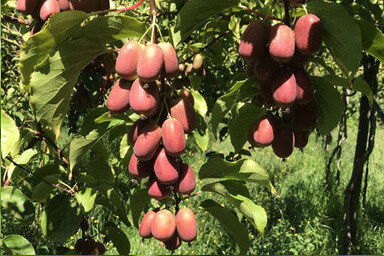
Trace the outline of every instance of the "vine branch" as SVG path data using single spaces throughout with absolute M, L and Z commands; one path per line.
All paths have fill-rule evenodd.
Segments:
M 32 22 L 32 20 L 28 19 L 29 20 L 25 20 L 21 18 L 13 16 L 9 16 L 4 14 L 1 14 L 1 19 L 7 22 L 17 24 L 30 25 Z

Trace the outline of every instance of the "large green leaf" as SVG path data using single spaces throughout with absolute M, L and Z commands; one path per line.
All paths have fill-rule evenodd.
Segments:
M 322 0 L 312 0 L 307 3 L 307 8 L 309 12 L 317 15 L 321 20 L 324 31 L 324 41 L 335 60 L 338 65 L 347 77 L 352 78 L 354 73 L 355 73 L 360 65 L 362 46 L 361 33 L 358 25 L 354 21 L 354 20 L 340 4 L 327 2 Z
M 229 234 L 236 242 L 238 244 L 241 254 L 246 254 L 250 246 L 250 243 L 247 231 L 243 224 L 239 222 L 235 215 L 234 215 L 226 209 L 222 207 L 219 204 L 209 199 L 202 202 L 201 205 L 204 209 L 215 217 Z
M 317 128 L 319 129 L 320 133 L 324 135 L 330 132 L 337 126 L 343 112 L 344 108 L 343 102 L 340 94 L 336 88 L 324 77 L 311 77 L 312 84 L 314 85 L 316 90 L 315 94 L 315 98 L 318 114 L 318 119 Z
M 36 65 L 45 59 L 52 50 L 54 49 L 67 38 L 68 38 L 75 29 L 80 28 L 80 23 L 84 21 L 90 14 L 79 11 L 72 11 L 70 12 L 63 12 L 53 15 L 46 23 L 42 30 L 27 40 L 21 50 L 20 57 L 20 68 L 24 85 L 25 84 L 29 84 L 31 74 L 34 70 Z
M 6 236 L 2 240 L 2 244 L 7 255 L 35 255 L 35 251 L 33 247 L 29 241 L 25 238 L 22 236 L 14 234 Z
M 19 139 L 19 130 L 15 123 L 13 119 L 9 116 L 2 110 L 1 111 L 1 153 L 3 158 L 5 158 L 12 150 L 12 149 Z
M 149 203 L 150 199 L 147 189 L 137 189 L 131 196 L 127 204 L 130 211 L 129 214 L 129 219 L 137 229 L 139 226 L 139 219 L 146 205 Z
M 232 111 L 232 115 L 228 123 L 228 128 L 231 142 L 236 152 L 240 151 L 243 147 L 247 140 L 247 133 L 251 124 L 263 114 L 263 111 L 258 107 L 253 104 L 249 103 L 239 103 L 236 108 Z
M 196 90 L 192 89 L 191 92 L 192 96 L 193 94 L 194 102 L 194 107 L 196 111 L 199 115 L 203 117 L 206 116 L 208 109 L 207 104 L 203 96 Z
M 377 26 L 364 20 L 359 20 L 357 21 L 360 27 L 361 34 L 362 40 L 362 46 L 365 52 L 366 52 L 375 57 L 383 63 L 384 63 L 384 36 Z
M 11 186 L 1 187 L 1 202 L 2 208 L 12 214 L 15 218 L 21 222 L 30 223 L 34 220 L 35 214 L 35 208 L 31 201 L 18 189 Z
M 215 157 L 209 159 L 201 168 L 199 172 L 199 178 L 201 179 L 212 178 L 220 180 L 241 180 L 245 181 L 254 182 L 267 187 L 271 190 L 271 192 L 277 195 L 277 193 L 270 181 L 268 173 L 266 172 L 264 168 L 254 161 L 250 159 L 244 159 L 237 161 L 233 162 L 229 162 L 219 157 Z
M 75 165 L 80 158 L 107 134 L 112 130 L 117 128 L 121 125 L 124 125 L 124 120 L 118 119 L 113 119 L 109 122 L 96 123 L 96 119 L 100 116 L 107 112 L 107 108 L 97 108 L 90 112 L 86 117 L 83 125 L 78 135 L 71 141 L 69 151 L 69 155 L 70 169 L 72 170 Z
M 130 249 L 130 243 L 128 238 L 126 234 L 119 228 L 114 224 L 110 222 L 105 225 L 104 232 L 103 232 L 113 243 L 120 255 L 129 255 Z
M 32 148 L 29 148 L 18 155 L 12 160 L 19 165 L 24 165 L 28 164 L 31 160 L 38 156 L 38 151 Z M 8 176 L 11 180 L 15 181 L 15 179 L 19 179 L 23 178 L 26 174 L 26 172 L 12 163 L 11 163 L 8 168 Z
M 180 42 L 184 40 L 207 19 L 229 8 L 238 6 L 239 0 L 194 0 L 186 3 L 180 11 L 177 18 L 177 25 L 175 29 L 176 31 L 180 31 L 181 37 Z
M 240 210 L 246 217 L 255 227 L 262 236 L 265 228 L 267 224 L 267 216 L 266 212 L 264 208 L 260 206 L 255 204 L 249 197 L 248 191 L 244 185 L 238 182 L 232 181 L 225 181 L 221 182 L 215 183 L 205 185 L 201 190 L 204 191 L 208 191 L 217 193 L 223 196 L 230 202 Z
M 30 102 L 36 114 L 36 118 L 44 125 L 50 127 L 55 133 L 57 137 L 59 135 L 61 125 L 66 114 L 68 112 L 70 99 L 73 89 L 78 77 L 83 69 L 97 56 L 106 51 L 104 44 L 99 43 L 87 40 L 80 39 L 61 44 L 54 53 L 49 56 L 45 62 L 37 67 L 35 72 L 32 73 L 30 85 L 31 85 L 31 97 Z
M 55 188 L 50 184 L 57 184 L 60 178 L 61 174 L 65 173 L 65 169 L 61 166 L 57 164 L 49 164 L 35 170 L 34 172 L 32 184 L 32 194 L 31 199 L 37 201 L 41 202 L 47 200 L 50 196 L 51 193 Z M 49 185 L 41 179 L 43 179 L 50 183 Z
M 72 235 L 77 231 L 80 225 L 82 217 L 81 211 L 76 202 L 71 196 L 63 194 L 59 194 L 54 197 L 48 201 L 44 210 L 41 217 L 41 229 L 44 236 L 57 242 L 64 242 Z
M 195 139 L 196 143 L 198 146 L 203 152 L 207 150 L 209 142 L 209 129 L 207 124 L 202 116 L 198 115 L 197 118 L 197 125 L 196 129 L 192 132 Z
M 93 209 L 95 201 L 97 195 L 97 191 L 95 189 L 91 188 L 87 187 L 89 188 L 82 188 L 80 191 L 76 192 L 75 197 L 78 202 L 79 205 L 82 206 L 82 207 L 86 213 Z

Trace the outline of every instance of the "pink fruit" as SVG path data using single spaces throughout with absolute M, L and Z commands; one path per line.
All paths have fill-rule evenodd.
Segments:
M 158 107 L 159 95 L 159 89 L 156 83 L 146 83 L 140 80 L 141 79 L 136 79 L 132 85 L 129 99 L 130 105 L 133 111 L 138 114 L 142 114 L 148 117 L 152 116 L 156 111 Z
M 151 230 L 152 236 L 161 241 L 165 241 L 170 240 L 173 236 L 176 230 L 176 220 L 174 215 L 168 210 L 163 209 L 158 212 L 157 212 L 152 221 Z
M 304 105 L 309 103 L 313 101 L 314 99 L 314 89 L 312 85 L 309 77 L 305 71 L 301 69 L 296 69 L 295 71 L 294 69 L 294 74 L 297 86 L 297 96 L 296 101 L 298 104 L 302 104 Z
M 164 57 L 162 49 L 156 44 L 150 44 L 145 46 L 139 57 L 137 64 L 137 73 L 140 79 L 145 82 L 152 82 L 156 80 L 159 76 L 161 72 L 163 67 Z
M 32 14 L 37 6 L 38 0 L 18 0 L 17 3 L 16 9 L 21 12 L 25 13 L 26 14 Z
M 153 123 L 149 123 L 143 128 L 134 145 L 133 151 L 136 156 L 139 160 L 150 160 L 155 154 L 160 144 L 162 134 L 161 129 L 158 125 Z
M 295 137 L 293 132 L 291 128 L 286 126 L 282 126 L 278 127 L 276 135 L 274 140 L 272 144 L 273 152 L 274 150 L 275 155 L 281 158 L 285 158 L 289 157 L 292 153 L 294 148 L 295 142 Z
M 168 119 L 163 123 L 162 128 L 163 144 L 167 153 L 170 155 L 174 156 L 178 156 L 179 155 L 185 150 L 186 144 L 185 136 L 183 128 L 179 121 L 176 119 Z
M 144 216 L 140 224 L 139 229 L 139 235 L 144 238 L 148 238 L 152 237 L 151 228 L 152 222 L 154 217 L 156 213 L 153 211 L 148 211 Z
M 190 242 L 194 240 L 196 238 L 197 234 L 197 225 L 195 216 L 193 212 L 188 208 L 184 208 L 179 210 L 176 216 L 176 222 L 177 232 L 179 236 L 183 241 Z
M 116 71 L 119 75 L 121 77 L 128 80 L 134 80 L 137 76 L 137 65 L 139 57 L 142 51 L 142 47 L 138 42 L 131 40 L 124 44 L 124 45 L 121 49 L 116 60 L 116 64 L 115 67 Z
M 159 152 L 155 160 L 154 167 L 154 171 L 157 179 L 160 183 L 169 185 L 174 183 L 178 180 L 179 176 L 179 171 L 180 164 L 175 157 L 169 156 L 166 152 L 164 148 L 162 148 Z
M 239 49 L 239 53 L 241 57 L 247 60 L 259 60 L 264 57 L 266 53 L 266 49 L 268 41 L 269 31 L 269 27 L 264 23 L 258 20 L 255 20 L 248 25 L 241 38 Z
M 295 39 L 297 48 L 302 54 L 307 55 L 312 55 L 320 49 L 322 43 L 323 33 L 323 29 L 320 20 L 316 15 L 312 14 L 308 14 L 299 18 L 296 24 L 295 29 Z
M 193 106 L 187 99 L 183 98 L 171 107 L 171 116 L 179 121 L 182 126 L 184 130 L 184 132 L 188 133 L 195 129 L 197 125 L 197 120 L 195 111 Z
M 46 21 L 52 14 L 59 13 L 60 11 L 60 7 L 58 2 L 56 1 L 58 0 L 45 0 L 41 6 L 40 9 L 40 18 L 44 21 Z
M 282 68 L 274 75 L 271 81 L 271 85 L 273 98 L 276 105 L 282 108 L 286 108 L 291 106 L 294 102 L 296 100 L 297 90 L 296 80 L 294 75 L 291 71 Z
M 171 43 L 159 43 L 158 46 L 162 49 L 163 53 L 164 70 L 163 71 L 164 75 L 166 78 L 170 78 L 174 77 L 178 74 L 179 70 L 179 65 L 177 55 L 175 50 Z
M 181 194 L 185 194 L 187 195 L 193 192 L 194 188 L 195 190 L 196 182 L 195 177 L 192 169 L 190 165 L 183 163 L 182 162 L 180 169 L 180 173 L 178 182 L 175 185 L 175 191 L 179 192 Z
M 271 145 L 274 139 L 276 122 L 273 116 L 271 115 L 267 115 L 255 120 L 255 121 L 251 126 L 249 130 L 248 137 L 249 142 L 252 146 L 261 147 L 265 147 Z
M 133 154 L 132 153 L 129 164 L 129 173 L 133 176 L 137 178 L 145 178 L 151 175 L 154 171 L 153 165 L 153 161 L 151 160 L 146 161 L 138 160 L 136 156 Z
M 168 187 L 158 182 L 155 176 L 150 176 L 148 183 L 148 194 L 149 196 L 158 200 L 161 200 L 166 198 L 169 197 L 170 191 Z
M 293 57 L 295 49 L 295 35 L 291 28 L 286 25 L 282 24 L 277 24 L 272 26 L 269 40 L 269 52 L 271 57 L 274 61 L 279 62 L 286 63 L 290 61 Z
M 107 108 L 111 111 L 109 112 L 115 113 L 117 114 L 126 112 L 129 108 L 129 98 L 131 86 L 132 82 L 122 79 L 118 79 L 112 88 L 110 95 L 108 96 L 107 103 Z

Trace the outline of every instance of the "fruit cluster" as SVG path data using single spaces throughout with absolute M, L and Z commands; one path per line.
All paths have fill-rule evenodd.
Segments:
M 120 114 L 125 112 L 130 108 L 141 117 L 132 125 L 128 135 L 128 141 L 133 147 L 133 151 L 128 168 L 130 174 L 137 178 L 144 178 L 149 177 L 148 186 L 148 194 L 153 198 L 161 200 L 170 196 L 171 191 L 186 195 L 190 194 L 195 188 L 196 181 L 191 166 L 182 162 L 179 156 L 186 148 L 186 134 L 195 129 L 197 124 L 196 114 L 194 108 L 194 98 L 190 92 L 182 88 L 178 90 L 169 84 L 170 80 L 179 74 L 179 65 L 176 51 L 170 43 L 150 43 L 145 46 L 135 41 L 128 41 L 121 49 L 116 60 L 116 71 L 120 77 L 112 88 L 107 100 L 107 108 L 114 114 Z
M 80 10 L 85 12 L 89 12 L 110 9 L 109 0 L 17 0 L 17 10 L 25 14 L 31 15 L 36 21 L 35 25 L 31 30 L 30 34 L 33 35 L 41 30 L 45 22 L 52 14 L 57 13 L 68 10 Z
M 146 238 L 151 238 L 152 236 L 158 240 L 162 241 L 167 249 L 173 251 L 180 247 L 182 241 L 189 242 L 193 241 L 197 235 L 197 225 L 195 216 L 193 212 L 188 208 L 182 208 L 177 212 L 176 217 L 168 210 L 161 210 L 157 212 L 151 211 L 147 212 L 143 218 L 140 224 L 139 229 L 139 233 L 141 237 Z
M 254 99 L 254 103 L 260 106 L 264 105 L 276 112 L 275 116 L 270 112 L 256 120 L 251 126 L 248 133 L 248 140 L 252 146 L 261 147 L 272 145 L 274 152 L 278 157 L 285 158 L 292 154 L 294 147 L 302 148 L 307 145 L 309 133 L 315 128 L 317 121 L 317 111 L 314 99 L 314 89 L 308 75 L 303 68 L 304 65 L 313 54 L 321 48 L 323 31 L 320 19 L 311 13 L 299 18 L 293 30 L 285 24 L 276 24 L 271 27 L 265 23 L 257 20 L 250 23 L 242 35 L 239 51 L 240 56 L 247 61 L 247 75 L 256 77 L 260 82 L 261 94 Z M 282 109 L 282 118 L 278 116 L 279 109 Z

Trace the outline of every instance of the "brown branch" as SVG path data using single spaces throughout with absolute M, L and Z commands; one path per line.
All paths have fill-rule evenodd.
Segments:
M 21 18 L 12 16 L 4 15 L 6 14 L 1 14 L 1 19 L 7 22 L 17 24 L 29 25 L 33 22 L 32 21 L 31 19 L 25 20 Z
M 268 16 L 259 12 L 253 10 L 248 7 L 241 5 L 239 5 L 240 8 L 247 11 L 257 15 L 258 16 L 262 18 L 272 20 L 281 21 L 281 19 L 273 16 Z
M 285 12 L 284 21 L 285 25 L 290 26 L 290 21 L 289 6 L 289 0 L 283 0 L 284 4 L 284 8 Z
M 35 177 L 39 178 L 41 181 L 53 187 L 70 194 L 72 196 L 73 196 L 75 192 L 71 189 L 66 189 L 62 187 L 57 184 L 53 184 L 41 177 L 36 176 L 33 172 L 21 165 L 15 162 L 11 157 L 7 156 L 6 159 L 7 159 L 11 162 L 16 166 L 28 173 Z

